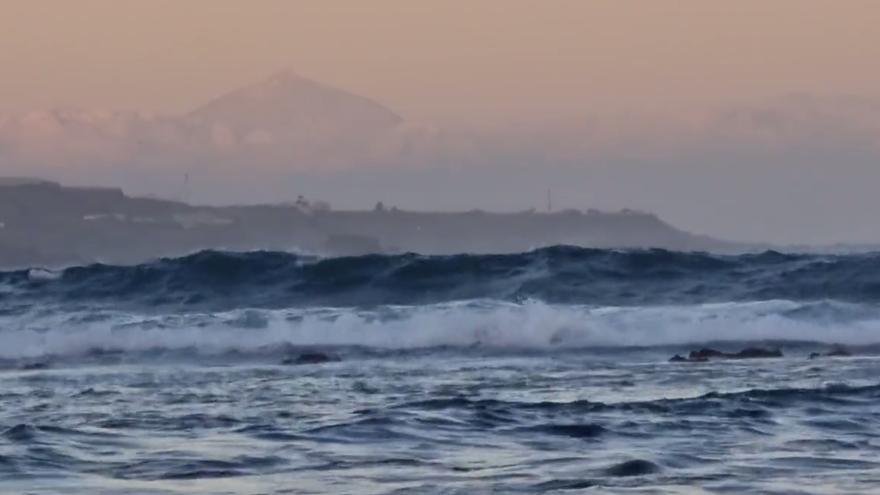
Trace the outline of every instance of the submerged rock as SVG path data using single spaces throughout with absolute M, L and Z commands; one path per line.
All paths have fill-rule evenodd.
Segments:
M 300 354 L 297 356 L 289 356 L 282 361 L 282 365 L 295 365 L 318 364 L 341 361 L 338 357 L 319 352 L 309 352 Z
M 686 358 L 677 354 L 668 360 L 671 362 L 705 362 L 711 359 L 747 359 L 770 358 L 776 358 L 783 357 L 782 352 L 778 349 L 766 349 L 755 347 L 749 347 L 735 353 L 727 353 L 711 348 L 704 348 L 690 352 Z

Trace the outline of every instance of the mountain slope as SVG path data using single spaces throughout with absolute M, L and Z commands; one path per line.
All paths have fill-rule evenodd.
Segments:
M 374 130 L 391 128 L 402 123 L 402 119 L 389 109 L 372 100 L 304 78 L 288 71 L 279 73 L 264 81 L 235 90 L 213 100 L 189 113 L 187 117 L 197 122 L 226 126 L 235 131 L 300 131 L 337 133 L 358 132 L 370 132 Z

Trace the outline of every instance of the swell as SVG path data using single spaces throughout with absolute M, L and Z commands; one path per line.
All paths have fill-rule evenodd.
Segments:
M 45 302 L 218 309 L 247 307 L 274 308 L 301 306 L 373 306 L 387 304 L 412 305 L 476 299 L 515 301 L 534 299 L 552 303 L 569 303 L 613 306 L 661 304 L 691 304 L 732 301 L 788 300 L 797 301 L 832 300 L 855 302 L 880 302 L 880 254 L 832 255 L 784 254 L 772 252 L 734 256 L 652 250 L 620 251 L 557 246 L 519 254 L 431 256 L 414 255 L 377 255 L 323 259 L 278 252 L 241 253 L 206 251 L 183 257 L 163 259 L 134 266 L 94 265 L 69 268 L 58 272 L 35 270 L 0 272 L 0 310 L 10 311 L 13 306 Z

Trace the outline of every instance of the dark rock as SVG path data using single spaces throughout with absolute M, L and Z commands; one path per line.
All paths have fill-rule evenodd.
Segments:
M 285 365 L 295 365 L 318 364 L 341 361 L 338 357 L 319 352 L 306 352 L 308 353 L 303 353 L 297 356 L 292 356 L 285 358 L 281 363 Z
M 813 352 L 809 355 L 808 359 L 813 360 L 823 356 L 821 354 L 817 352 Z
M 649 461 L 639 459 L 635 459 L 617 464 L 606 469 L 606 474 L 617 477 L 641 476 L 643 475 L 652 474 L 660 471 L 660 467 L 657 465 Z
M 711 348 L 703 348 L 689 353 L 687 359 L 677 354 L 670 359 L 670 362 L 705 362 L 711 359 L 746 359 L 769 358 L 776 358 L 784 356 L 779 349 L 765 349 L 754 347 L 748 347 L 736 353 L 727 353 Z
M 715 349 L 709 348 L 703 348 L 697 351 L 691 351 L 689 354 L 688 359 L 694 361 L 703 361 L 707 360 L 711 358 L 720 358 L 728 356 L 724 353 Z

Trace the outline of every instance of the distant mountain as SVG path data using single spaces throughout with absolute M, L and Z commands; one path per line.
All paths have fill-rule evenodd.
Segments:
M 18 115 L 0 115 L 0 164 L 32 164 L 53 166 L 70 164 L 113 165 L 128 163 L 147 163 L 157 167 L 189 161 L 199 163 L 259 163 L 266 166 L 302 168 L 330 164 L 368 163 L 377 152 L 398 146 L 404 120 L 390 109 L 370 99 L 322 84 L 286 71 L 218 97 L 184 115 L 170 116 L 154 116 L 132 111 L 110 111 L 66 108 L 34 111 Z
M 267 80 L 238 89 L 217 98 L 191 112 L 187 117 L 196 123 L 226 126 L 238 132 L 296 132 L 313 133 L 328 132 L 332 133 L 367 132 L 391 128 L 402 123 L 403 119 L 384 106 L 372 100 L 304 78 L 290 71 L 276 74 Z

